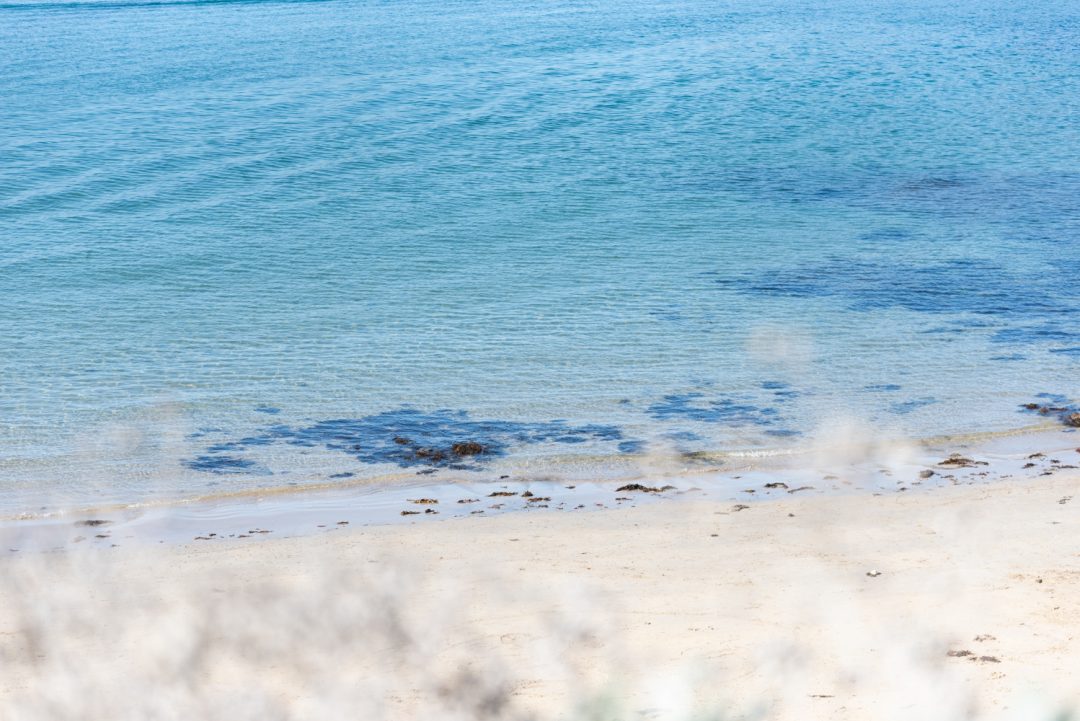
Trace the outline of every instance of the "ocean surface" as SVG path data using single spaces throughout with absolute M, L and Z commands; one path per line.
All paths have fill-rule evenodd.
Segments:
M 605 475 L 732 454 L 778 453 L 823 441 L 839 421 L 868 433 L 914 438 L 1004 431 L 1040 422 L 1017 407 L 1032 401 L 1066 404 L 1080 400 L 1080 3 L 917 2 L 896 6 L 861 2 L 417 1 L 0 1 L 0 514 L 322 484 Z

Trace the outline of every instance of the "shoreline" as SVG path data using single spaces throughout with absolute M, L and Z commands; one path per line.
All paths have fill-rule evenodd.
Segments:
M 108 548 L 128 544 L 242 541 L 262 537 L 315 535 L 346 527 L 430 523 L 457 517 L 543 511 L 585 512 L 692 499 L 751 504 L 782 498 L 795 492 L 827 496 L 908 492 L 966 483 L 988 484 L 1070 470 L 1080 464 L 1080 434 L 1075 429 L 1041 426 L 1031 429 L 977 436 L 953 436 L 916 443 L 855 434 L 829 447 L 748 459 L 744 466 L 733 468 L 690 458 L 692 464 L 673 471 L 672 459 L 665 459 L 650 472 L 642 466 L 636 474 L 604 480 L 576 480 L 501 476 L 498 480 L 421 482 L 405 484 L 290 487 L 152 504 L 73 509 L 37 517 L 0 519 L 0 555 L 33 550 L 58 550 L 78 544 Z M 956 452 L 972 457 L 970 465 L 955 466 L 941 463 Z M 637 485 L 650 490 L 620 492 L 621 487 Z

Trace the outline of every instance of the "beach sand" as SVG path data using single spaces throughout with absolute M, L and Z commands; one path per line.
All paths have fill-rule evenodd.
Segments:
M 413 525 L 351 527 L 307 537 L 15 555 L 0 560 L 5 582 L 0 592 L 0 717 L 12 719 L 363 719 L 628 718 L 881 719 L 1055 718 L 1060 709 L 1080 708 L 1080 477 L 1068 470 L 1032 479 L 886 494 L 795 496 L 740 507 L 729 502 L 678 500 L 630 508 L 574 513 L 512 513 L 490 518 L 420 519 Z

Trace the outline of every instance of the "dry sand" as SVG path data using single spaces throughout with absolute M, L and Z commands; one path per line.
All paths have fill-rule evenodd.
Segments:
M 11 557 L 0 562 L 5 582 L 0 594 L 0 719 L 319 719 L 654 718 L 873 719 L 1060 718 L 1058 710 L 1080 707 L 1080 477 L 1070 471 L 1030 480 L 882 495 L 791 497 L 736 510 L 730 503 L 680 501 L 606 511 L 515 513 L 491 518 L 423 519 L 406 526 L 353 528 L 302 538 Z

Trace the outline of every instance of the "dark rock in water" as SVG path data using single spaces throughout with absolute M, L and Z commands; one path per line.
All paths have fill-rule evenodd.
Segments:
M 932 470 L 927 469 L 919 472 L 919 478 L 923 479 L 927 479 L 933 477 L 936 473 Z
M 93 527 L 105 525 L 111 523 L 111 521 L 99 519 L 90 519 L 78 521 L 74 524 L 77 526 Z
M 429 508 L 425 509 L 424 513 L 427 514 L 437 514 L 438 512 L 433 509 Z
M 404 510 L 400 512 L 400 515 L 404 516 L 413 515 L 418 515 L 421 513 L 418 511 L 414 511 Z
M 474 441 L 460 442 L 454 443 L 451 448 L 452 452 L 459 456 L 469 456 L 481 454 L 485 452 L 484 446 Z
M 523 497 L 531 497 L 535 495 L 532 492 L 527 490 L 520 495 Z
M 436 448 L 428 448 L 417 448 L 414 452 L 416 458 L 429 460 L 434 463 L 438 463 L 446 458 L 446 454 L 442 451 Z
M 408 445 L 412 444 L 412 440 L 401 436 L 396 436 L 392 439 L 394 443 L 400 445 Z
M 1033 411 L 1043 416 L 1048 416 L 1055 413 L 1066 427 L 1080 428 L 1080 411 L 1077 411 L 1075 405 L 1070 406 L 1066 397 L 1056 394 L 1042 393 L 1037 396 L 1048 399 L 1051 403 L 1047 404 L 1028 403 L 1021 406 L 1024 410 Z
M 488 497 L 506 497 L 518 495 L 517 492 L 503 491 L 496 491 L 491 493 L 490 493 Z
M 787 489 L 788 485 L 783 482 L 770 482 L 772 483 L 767 483 L 763 486 L 767 489 Z

